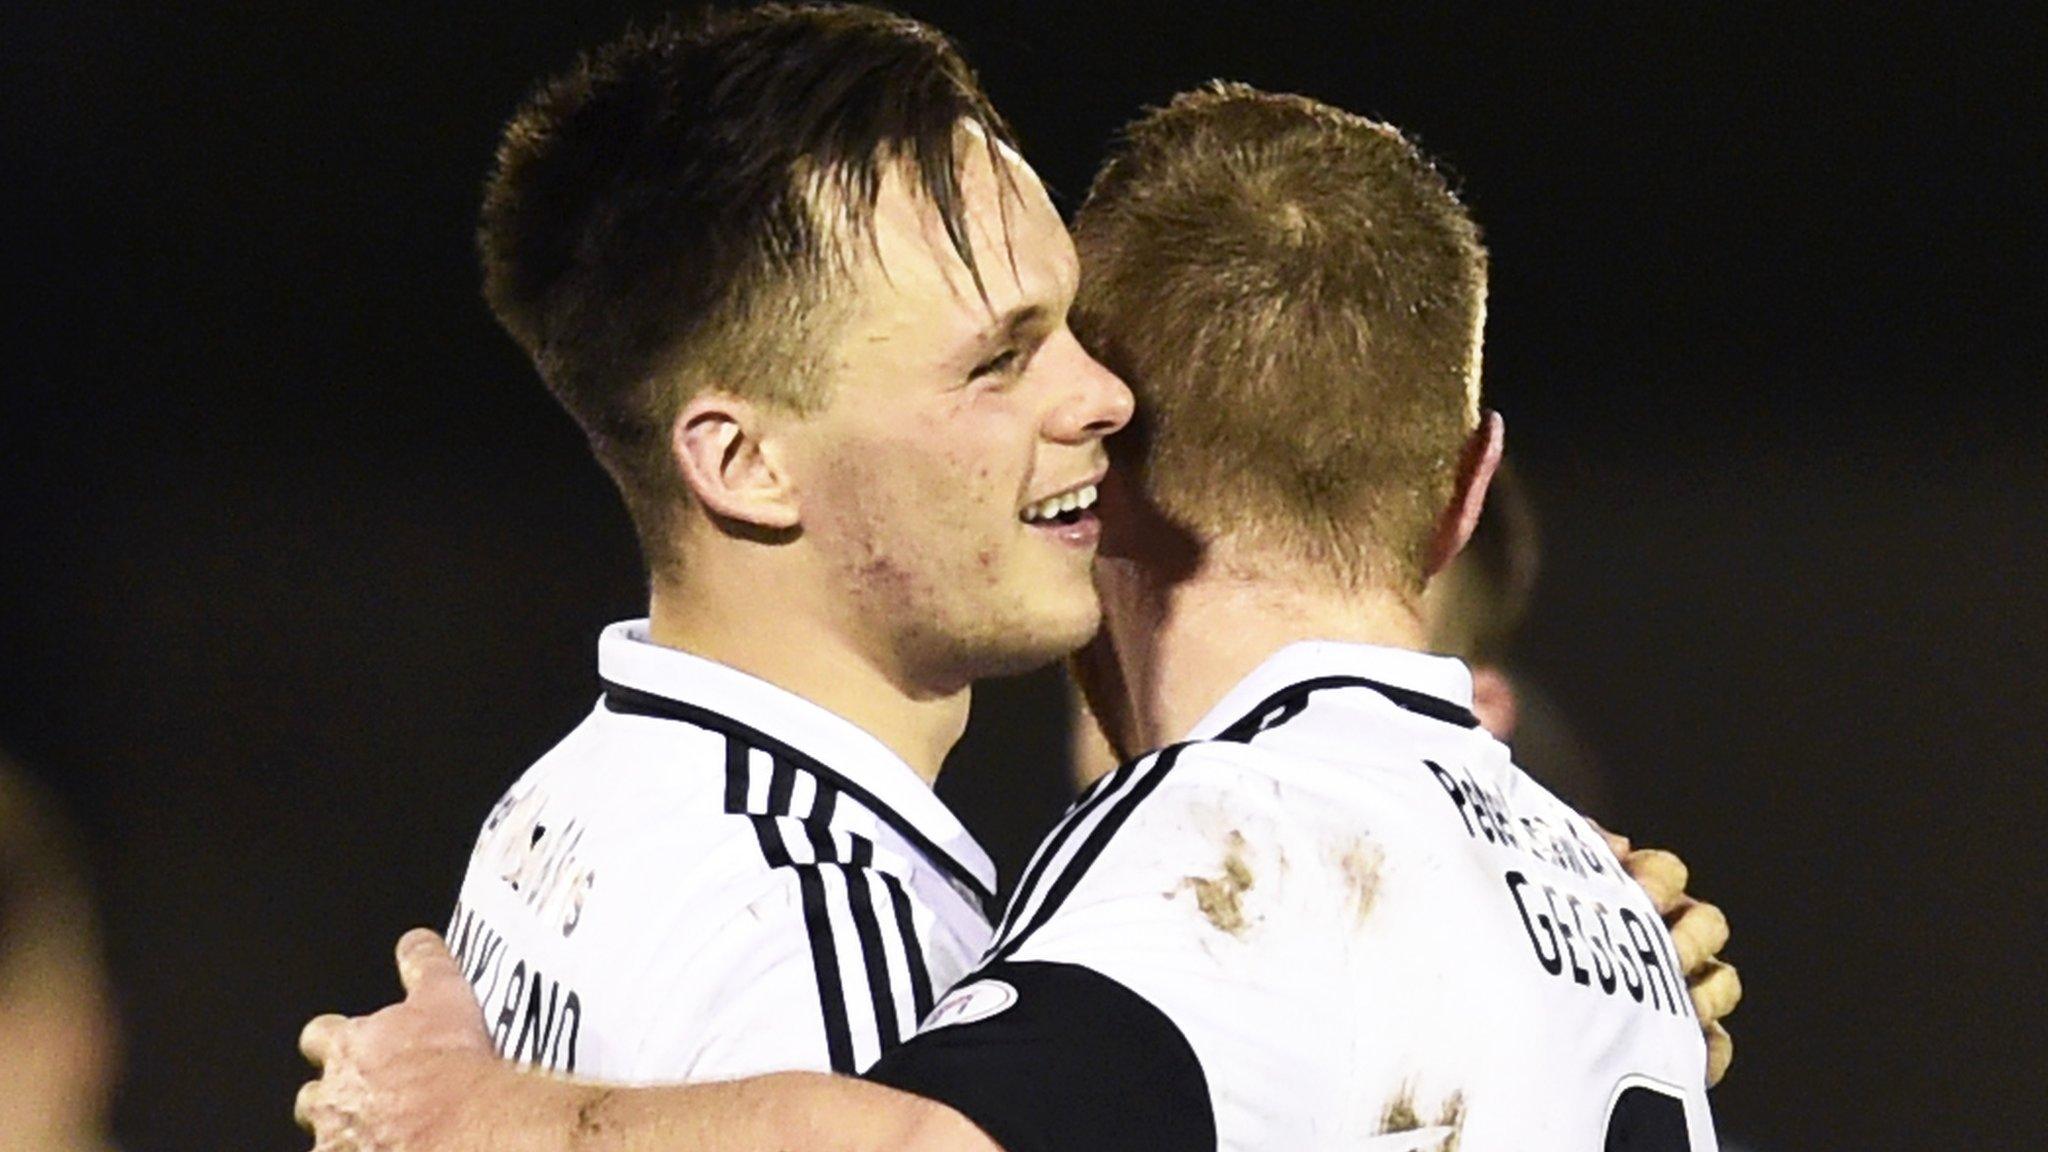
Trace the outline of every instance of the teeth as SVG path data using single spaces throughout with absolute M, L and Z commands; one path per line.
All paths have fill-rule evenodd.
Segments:
M 1050 520 L 1065 512 L 1088 509 L 1097 502 L 1098 492 L 1096 485 L 1088 484 L 1079 489 L 1044 499 L 1026 507 L 1021 516 L 1027 522 L 1036 522 Z

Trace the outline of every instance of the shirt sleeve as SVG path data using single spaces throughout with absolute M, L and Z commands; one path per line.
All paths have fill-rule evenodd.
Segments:
M 632 1068 L 634 1079 L 725 1079 L 789 1069 L 855 1073 L 916 1028 L 917 1013 L 899 942 L 906 938 L 880 877 L 868 869 L 827 863 L 770 868 L 753 882 L 751 897 L 722 922 L 687 925 L 698 946 L 676 970 L 660 970 L 660 951 L 640 1001 L 645 1015 L 643 1041 Z
M 885 1057 L 867 1075 L 867 1079 L 945 1103 L 975 1123 L 1008 1152 L 1053 1152 L 1143 1148 L 1167 1152 L 1213 1152 L 1218 1142 L 1203 1067 L 1181 1031 L 1166 1014 L 1118 982 L 1080 965 L 1028 961 L 994 963 L 948 995 L 916 1038 Z

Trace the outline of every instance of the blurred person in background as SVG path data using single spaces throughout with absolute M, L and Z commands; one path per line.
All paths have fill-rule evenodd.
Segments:
M 0 1148 L 10 1152 L 102 1152 L 110 1147 L 108 1116 L 119 1060 L 118 1031 L 88 879 L 74 832 L 52 801 L 0 754 Z
M 1579 811 L 1606 824 L 1616 824 L 1608 781 L 1590 749 L 1579 739 L 1552 700 L 1519 671 L 1511 671 L 1511 657 L 1540 574 L 1540 524 L 1526 486 L 1510 464 L 1504 463 L 1488 492 L 1485 511 L 1470 542 L 1451 567 L 1428 587 L 1423 606 L 1433 652 L 1460 657 L 1473 669 L 1475 713 L 1489 732 L 1514 748 L 1518 764 Z

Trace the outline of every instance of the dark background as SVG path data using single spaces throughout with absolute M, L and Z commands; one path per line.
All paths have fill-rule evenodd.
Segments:
M 1923 4 L 1827 16 L 1579 5 L 1540 16 L 1438 6 L 1096 3 L 910 5 L 961 38 L 1046 178 L 1072 205 L 1111 131 L 1140 106 L 1217 75 L 1306 92 L 1408 126 L 1458 174 L 1495 253 L 1487 380 L 1548 526 L 1547 575 L 1520 657 L 1616 773 L 1617 825 L 1683 849 L 1700 891 L 1731 911 L 1746 987 L 1734 1074 L 1715 1095 L 1724 1131 L 1766 1149 L 2039 1148 L 2048 1103 L 2041 937 L 2044 720 L 2048 471 L 2041 461 L 2043 107 L 2023 20 Z M 404 926 L 443 920 L 478 820 L 499 789 L 590 706 L 595 630 L 642 602 L 629 529 L 597 467 L 479 303 L 469 229 L 497 127 L 529 82 L 652 5 L 149 6 L 10 6 L 0 22 L 6 237 L 0 742 L 57 785 L 91 828 L 131 1047 L 121 1133 L 134 1150 L 303 1147 L 288 1121 L 299 1022 L 321 1009 L 368 1010 L 394 991 L 386 947 Z M 1009 868 L 1059 802 L 1051 680 L 990 688 L 949 791 Z

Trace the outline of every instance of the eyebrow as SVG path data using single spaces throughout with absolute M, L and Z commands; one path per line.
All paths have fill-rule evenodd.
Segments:
M 1031 328 L 1044 326 L 1051 314 L 1043 304 L 1032 303 L 1015 308 L 978 334 L 977 341 L 984 346 L 1014 340 L 1021 333 Z

